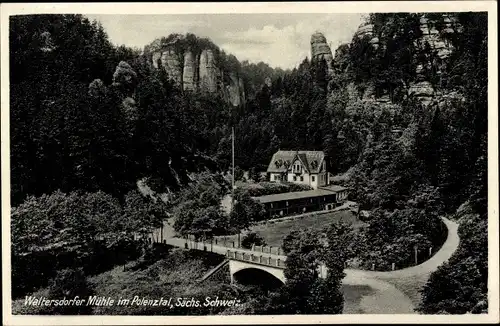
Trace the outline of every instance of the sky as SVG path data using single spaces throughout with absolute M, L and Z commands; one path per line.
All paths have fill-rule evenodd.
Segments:
M 322 32 L 331 46 L 332 52 L 342 43 L 349 42 L 352 38 L 353 34 L 362 22 L 363 14 L 339 13 L 317 14 L 191 14 L 159 15 L 86 15 L 89 19 L 100 21 L 113 44 L 142 48 L 157 38 L 165 37 L 173 33 L 187 34 L 192 33 L 200 37 L 208 37 L 218 46 L 226 52 L 235 55 L 240 62 L 246 60 L 256 63 L 262 61 L 273 67 L 279 67 L 285 69 L 294 68 L 306 57 L 310 57 L 310 36 L 317 31 Z

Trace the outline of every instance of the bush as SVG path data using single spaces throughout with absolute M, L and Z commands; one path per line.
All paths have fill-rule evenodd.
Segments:
M 254 232 L 250 232 L 244 236 L 241 242 L 242 247 L 247 249 L 251 249 L 252 245 L 259 246 L 265 246 L 266 244 L 265 240 L 258 234 Z
M 370 270 L 375 263 L 375 269 L 384 271 L 391 270 L 393 262 L 398 269 L 415 265 L 414 246 L 418 246 L 417 255 L 418 263 L 421 263 L 429 258 L 429 248 L 432 247 L 434 253 L 437 251 L 446 239 L 447 229 L 439 218 L 434 215 L 429 215 L 425 210 L 416 208 L 405 208 L 405 209 L 388 212 L 382 209 L 377 209 L 372 212 L 371 216 L 366 228 L 360 229 L 356 246 L 360 248 L 357 253 L 363 267 Z
M 55 277 L 51 280 L 48 288 L 42 289 L 32 294 L 31 297 L 44 297 L 48 300 L 71 300 L 78 296 L 80 300 L 85 299 L 95 294 L 95 290 L 93 285 L 87 281 L 85 274 L 81 268 L 76 269 L 65 269 L 58 271 Z M 30 305 L 25 303 L 25 298 L 14 300 L 12 306 L 12 313 L 20 315 L 87 315 L 92 314 L 93 307 L 85 304 L 80 305 Z
M 291 183 L 283 183 L 265 182 L 261 182 L 257 184 L 246 185 L 236 189 L 235 192 L 235 198 L 247 194 L 252 197 L 256 197 L 274 194 L 292 192 L 312 190 L 310 186 L 306 185 Z

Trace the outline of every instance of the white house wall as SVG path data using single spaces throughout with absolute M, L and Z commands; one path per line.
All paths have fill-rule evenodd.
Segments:
M 303 173 L 302 175 L 297 175 L 294 173 L 288 173 L 287 178 L 288 181 L 291 182 L 300 184 L 309 185 L 310 178 L 308 173 Z M 297 178 L 296 182 L 295 180 L 294 182 L 293 178 L 295 175 Z M 301 176 L 305 179 L 302 182 L 300 179 Z

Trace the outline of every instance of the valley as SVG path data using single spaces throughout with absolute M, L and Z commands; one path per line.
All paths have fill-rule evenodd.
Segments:
M 10 17 L 10 107 L 12 307 L 13 315 L 291 315 L 382 314 L 488 314 L 488 14 L 480 12 L 430 13 L 401 13 L 366 14 L 356 32 L 334 48 L 321 31 L 315 31 L 301 47 L 308 53 L 297 66 L 285 69 L 258 62 L 241 61 L 209 39 L 186 32 L 155 36 L 142 49 L 113 44 L 102 24 L 83 15 L 26 15 Z M 145 304 L 47 306 L 26 304 L 26 295 L 56 300 L 64 297 L 142 299 Z M 166 304 L 149 306 L 148 302 L 162 298 Z M 235 303 L 228 307 L 213 298 Z

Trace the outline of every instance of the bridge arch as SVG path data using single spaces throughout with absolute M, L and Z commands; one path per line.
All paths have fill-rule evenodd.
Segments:
M 259 287 L 263 287 L 267 289 L 275 289 L 280 287 L 284 284 L 282 280 L 267 271 L 258 268 L 253 267 L 241 269 L 237 272 L 233 274 L 233 282 L 246 285 L 258 285 Z
M 230 260 L 229 264 L 231 277 L 230 281 L 248 285 L 259 285 L 272 288 L 276 288 L 281 286 L 285 283 L 285 279 L 283 269 L 249 263 L 235 260 Z

